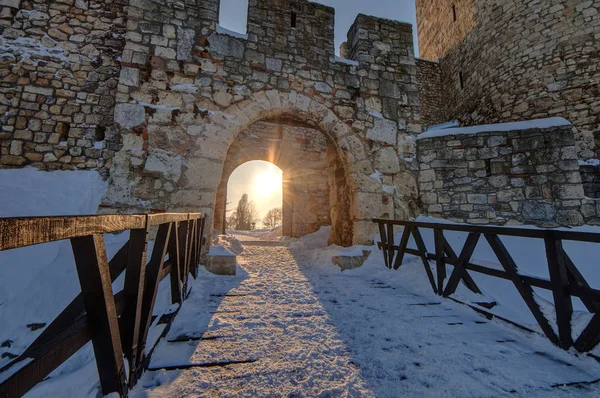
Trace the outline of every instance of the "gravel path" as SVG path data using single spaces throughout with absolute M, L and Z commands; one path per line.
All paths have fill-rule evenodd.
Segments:
M 245 237 L 245 252 L 237 258 L 240 265 L 237 278 L 217 277 L 204 273 L 194 282 L 191 296 L 184 304 L 167 337 L 159 343 L 150 366 L 156 370 L 147 372 L 130 396 L 137 397 L 346 397 L 373 397 L 428 396 L 432 397 L 559 396 L 598 396 L 598 387 L 584 385 L 568 388 L 551 388 L 553 384 L 594 380 L 600 377 L 600 366 L 591 358 L 579 358 L 557 349 L 540 337 L 528 335 L 495 322 L 490 322 L 465 307 L 420 291 L 411 286 L 397 273 L 390 273 L 382 267 L 342 273 L 332 265 L 315 262 L 306 250 L 294 250 L 275 242 L 264 243 Z

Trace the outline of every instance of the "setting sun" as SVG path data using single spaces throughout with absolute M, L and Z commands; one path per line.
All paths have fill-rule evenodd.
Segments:
M 279 190 L 281 189 L 281 175 L 276 173 L 269 170 L 269 171 L 261 173 L 256 176 L 254 189 L 257 196 L 265 198 L 271 196 Z

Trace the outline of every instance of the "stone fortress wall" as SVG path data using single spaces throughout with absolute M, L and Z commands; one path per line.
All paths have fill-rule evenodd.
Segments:
M 578 159 L 577 148 L 571 124 L 561 117 L 542 120 L 493 125 L 430 131 L 418 138 L 418 151 L 420 174 L 419 181 L 423 213 L 460 222 L 475 224 L 513 225 L 532 224 L 543 227 L 574 226 L 586 224 L 600 225 L 600 203 L 585 196 Z
M 376 216 L 404 218 L 416 215 L 418 210 L 415 168 L 399 158 L 415 158 L 415 136 L 421 131 L 411 25 L 360 15 L 349 33 L 349 51 L 352 61 L 335 59 L 333 35 L 334 9 L 304 1 L 250 1 L 247 35 L 232 34 L 217 28 L 219 1 L 209 0 L 193 2 L 171 1 L 131 0 L 128 9 L 127 30 L 115 111 L 115 121 L 123 146 L 114 158 L 108 193 L 102 202 L 108 211 L 173 210 L 202 210 L 212 216 L 228 150 L 243 131 L 263 120 L 281 119 L 304 123 L 321 132 L 332 146 L 326 157 L 336 170 L 330 197 L 335 198 L 348 187 L 346 199 L 330 207 L 347 206 L 331 213 L 333 242 L 345 244 L 367 242 L 372 239 L 374 228 L 370 218 Z M 147 196 L 141 197 L 135 189 L 140 186 L 148 188 Z M 379 169 L 382 176 L 373 177 Z
M 61 1 L 23 0 L 0 0 L 0 167 L 19 167 L 30 165 L 46 170 L 63 169 L 99 169 L 107 176 L 115 152 L 120 148 L 120 139 L 114 127 L 113 117 L 120 67 L 119 57 L 125 44 L 126 17 L 125 2 L 118 0 L 67 0 Z
M 369 243 L 374 235 L 373 217 L 407 219 L 421 213 L 474 223 L 535 223 L 541 225 L 577 225 L 596 222 L 596 206 L 582 188 L 598 186 L 593 169 L 583 172 L 578 160 L 594 157 L 593 131 L 598 123 L 598 7 L 591 1 L 552 1 L 549 7 L 511 0 L 417 1 L 422 54 L 440 62 L 414 58 L 411 25 L 359 14 L 348 34 L 341 59 L 334 55 L 334 9 L 304 0 L 250 0 L 247 35 L 219 28 L 219 0 L 131 0 L 127 3 L 68 0 L 50 1 L 0 0 L 2 42 L 0 107 L 1 135 L 0 167 L 34 166 L 45 169 L 95 168 L 111 179 L 102 206 L 104 212 L 205 211 L 218 228 L 223 218 L 227 180 L 237 165 L 250 160 L 269 160 L 277 152 L 284 175 L 284 230 L 296 237 L 332 223 L 331 244 Z M 564 115 L 574 126 L 417 139 L 423 126 L 457 118 L 464 124 L 530 119 L 550 115 Z
M 596 157 L 594 135 L 600 123 L 600 3 L 591 0 L 467 0 L 417 0 L 418 31 L 421 57 L 438 61 L 441 77 L 440 94 L 443 99 L 444 120 L 458 119 L 464 126 L 560 116 L 570 120 L 576 129 L 575 134 L 581 160 Z

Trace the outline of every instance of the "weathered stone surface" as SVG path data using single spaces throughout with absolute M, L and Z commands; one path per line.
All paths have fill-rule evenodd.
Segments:
M 212 247 L 209 252 L 206 266 L 206 270 L 216 275 L 227 276 L 236 276 L 237 263 L 236 256 L 222 247 L 218 246 L 216 247 Z
M 116 124 L 124 128 L 131 128 L 136 127 L 145 123 L 145 110 L 142 105 L 134 104 L 118 104 L 115 108 L 115 112 L 114 119 Z
M 349 270 L 358 268 L 362 266 L 370 254 L 370 251 L 363 251 L 363 256 L 336 256 L 332 257 L 332 262 L 340 267 L 341 271 Z
M 167 179 L 177 182 L 181 177 L 183 161 L 182 161 L 181 157 L 171 152 L 156 148 L 153 148 L 150 153 L 146 161 L 144 170 L 148 172 L 154 172 L 162 174 Z
M 178 41 L 177 42 L 177 60 L 188 61 L 192 60 L 192 51 L 195 40 L 195 31 L 192 29 L 187 29 L 182 27 L 178 27 L 177 34 Z
M 375 118 L 374 123 L 374 127 L 367 132 L 366 138 L 375 141 L 380 142 L 391 145 L 397 145 L 397 139 L 398 127 L 397 123 L 392 120 L 385 119 Z
M 244 54 L 244 43 L 240 40 L 227 35 L 225 35 L 214 33 L 209 37 L 209 41 L 211 50 L 218 54 L 226 56 L 231 56 L 237 58 L 243 58 Z
M 571 159 L 567 165 L 562 159 L 571 157 L 575 148 L 572 141 L 564 135 L 572 133 L 570 126 L 558 126 L 541 129 L 499 131 L 460 135 L 447 135 L 417 140 L 420 173 L 419 182 L 422 211 L 436 216 L 477 224 L 505 224 L 517 222 L 535 224 L 543 227 L 561 225 L 581 225 L 582 220 L 596 218 L 596 209 L 582 205 L 585 201 L 581 175 L 572 169 Z M 535 150 L 522 150 L 534 146 Z M 582 209 L 586 210 L 586 215 L 582 215 Z
M 558 116 L 569 119 L 577 129 L 575 136 L 579 156 L 584 159 L 598 156 L 598 145 L 594 142 L 593 133 L 599 126 L 593 112 L 600 85 L 600 70 L 594 66 L 600 61 L 598 49 L 598 32 L 600 28 L 600 14 L 596 1 L 562 1 L 545 2 L 542 7 L 537 0 L 506 0 L 502 2 L 502 12 L 494 12 L 496 0 L 463 0 L 453 3 L 456 13 L 454 19 L 451 15 L 450 4 L 447 0 L 417 0 L 417 7 L 420 57 L 440 62 L 432 63 L 419 62 L 422 106 L 426 126 L 454 119 L 468 125 L 475 125 Z M 561 40 L 539 33 L 543 31 L 554 32 Z M 580 82 L 586 82 L 591 89 L 582 89 Z
M 139 69 L 135 68 L 125 67 L 121 69 L 119 81 L 122 84 L 129 86 L 137 87 L 139 84 Z

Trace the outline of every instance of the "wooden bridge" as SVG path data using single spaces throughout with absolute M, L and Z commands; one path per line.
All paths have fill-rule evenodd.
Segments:
M 0 219 L 0 251 L 70 239 L 82 292 L 52 321 L 26 350 L 0 370 L 0 376 L 9 374 L 0 385 L 0 397 L 21 397 L 91 340 L 95 355 L 102 393 L 126 396 L 147 368 L 151 372 L 207 367 L 224 364 L 247 367 L 249 375 L 260 374 L 268 361 L 270 370 L 278 375 L 295 374 L 286 368 L 298 365 L 287 357 L 290 346 L 277 342 L 277 338 L 297 342 L 296 334 L 272 335 L 274 330 L 259 327 L 250 335 L 235 335 L 246 326 L 250 314 L 258 325 L 274 319 L 278 325 L 286 323 L 307 333 L 317 325 L 325 331 L 319 356 L 336 355 L 338 360 L 321 363 L 337 364 L 341 354 L 328 349 L 334 335 L 333 319 L 338 324 L 357 322 L 351 315 L 361 297 L 374 297 L 368 302 L 379 303 L 384 309 L 372 309 L 382 319 L 395 319 L 396 322 L 421 322 L 424 329 L 451 334 L 459 326 L 477 325 L 484 333 L 477 330 L 456 339 L 455 349 L 466 347 L 474 338 L 506 346 L 503 349 L 516 362 L 523 351 L 546 367 L 560 368 L 566 379 L 591 383 L 594 379 L 577 367 L 556 359 L 546 352 L 527 347 L 526 338 L 518 341 L 495 326 L 473 316 L 457 314 L 441 300 L 430 302 L 412 293 L 401 291 L 377 278 L 351 277 L 340 283 L 350 302 L 342 304 L 338 298 L 343 292 L 329 292 L 331 275 L 313 276 L 314 281 L 308 280 L 293 253 L 279 244 L 246 239 L 249 279 L 233 291 L 202 292 L 185 303 L 189 313 L 238 317 L 205 334 L 200 324 L 187 322 L 185 314 L 181 314 L 173 330 L 185 331 L 170 339 L 165 338 L 152 359 L 158 339 L 148 339 L 151 324 L 162 324 L 162 336 L 166 336 L 180 307 L 189 296 L 188 275 L 196 277 L 203 243 L 204 214 L 101 215 L 99 216 Z M 590 287 L 562 246 L 564 240 L 600 243 L 600 234 L 378 220 L 385 263 L 390 269 L 400 269 L 406 254 L 420 257 L 425 270 L 423 279 L 428 280 L 434 293 L 457 301 L 453 296 L 461 280 L 472 292 L 482 292 L 469 272 L 480 273 L 512 282 L 548 339 L 565 350 L 574 347 L 585 354 L 600 342 L 600 291 Z M 547 256 L 549 280 L 522 274 L 500 236 L 519 236 L 527 239 L 543 239 Z M 572 297 L 578 297 L 592 315 L 590 322 L 575 339 L 571 338 Z M 171 303 L 178 309 L 167 315 L 152 317 L 159 283 L 166 278 L 170 281 Z M 534 299 L 533 287 L 551 290 L 555 304 L 557 332 Z M 481 236 L 488 241 L 503 269 L 487 267 L 471 259 Z M 106 253 L 103 234 L 130 230 L 130 239 L 109 262 Z M 416 353 L 421 347 L 418 338 L 406 330 L 407 336 L 397 336 L 398 342 L 405 341 L 387 350 L 407 348 Z M 468 234 L 463 249 L 457 255 L 444 234 L 451 230 Z M 466 303 L 488 319 L 498 316 L 490 310 L 493 303 Z M 435 251 L 429 252 L 420 231 L 434 230 Z M 112 283 L 125 272 L 123 290 L 114 294 Z M 360 380 L 360 372 L 332 369 L 332 372 Z M 357 350 L 364 350 L 372 336 L 366 332 Z M 173 363 L 166 361 L 166 351 L 180 353 Z M 188 385 L 195 382 L 194 373 L 184 373 L 183 379 Z M 302 341 L 302 349 L 311 349 L 315 336 Z M 389 383 L 401 383 L 404 379 L 394 374 Z M 394 237 L 402 226 L 401 240 L 397 244 Z M 341 330 L 358 330 L 357 325 L 346 325 Z M 223 297 L 223 303 L 215 308 L 215 297 Z M 148 253 L 148 241 L 154 241 L 152 252 Z M 265 313 L 264 303 L 270 303 L 270 313 Z M 291 306 L 287 294 L 299 303 Z M 284 376 L 274 382 L 290 383 Z M 548 375 L 535 382 L 549 382 Z M 198 299 L 208 293 L 208 302 Z M 350 362 L 352 354 L 342 350 Z M 448 276 L 447 265 L 455 268 Z M 510 376 L 502 382 L 510 386 Z M 409 248 L 411 238 L 416 248 Z M 334 339 L 340 348 L 345 344 Z M 221 340 L 232 339 L 223 346 Z M 400 305 L 405 309 L 392 312 Z
M 181 304 L 187 295 L 188 276 L 196 274 L 200 258 L 205 218 L 203 214 L 186 213 L 182 214 L 120 215 L 0 219 L 0 251 L 70 239 L 82 291 L 24 352 L 0 370 L 0 375 L 4 372 L 15 372 L 0 385 L 0 397 L 19 397 L 23 395 L 91 340 L 93 345 L 102 390 L 104 394 L 116 392 L 123 396 L 134 385 L 149 361 L 153 348 L 146 345 L 149 329 L 154 320 L 152 316 L 159 282 L 169 276 L 172 304 Z M 107 257 L 103 234 L 120 232 L 131 230 L 129 240 L 109 262 Z M 124 271 L 125 275 L 124 290 L 115 294 L 111 285 Z M 153 249 L 148 261 L 147 249 L 151 232 L 156 234 Z M 168 327 L 177 311 L 158 321 Z M 126 377 L 124 357 L 128 360 L 129 378 Z

